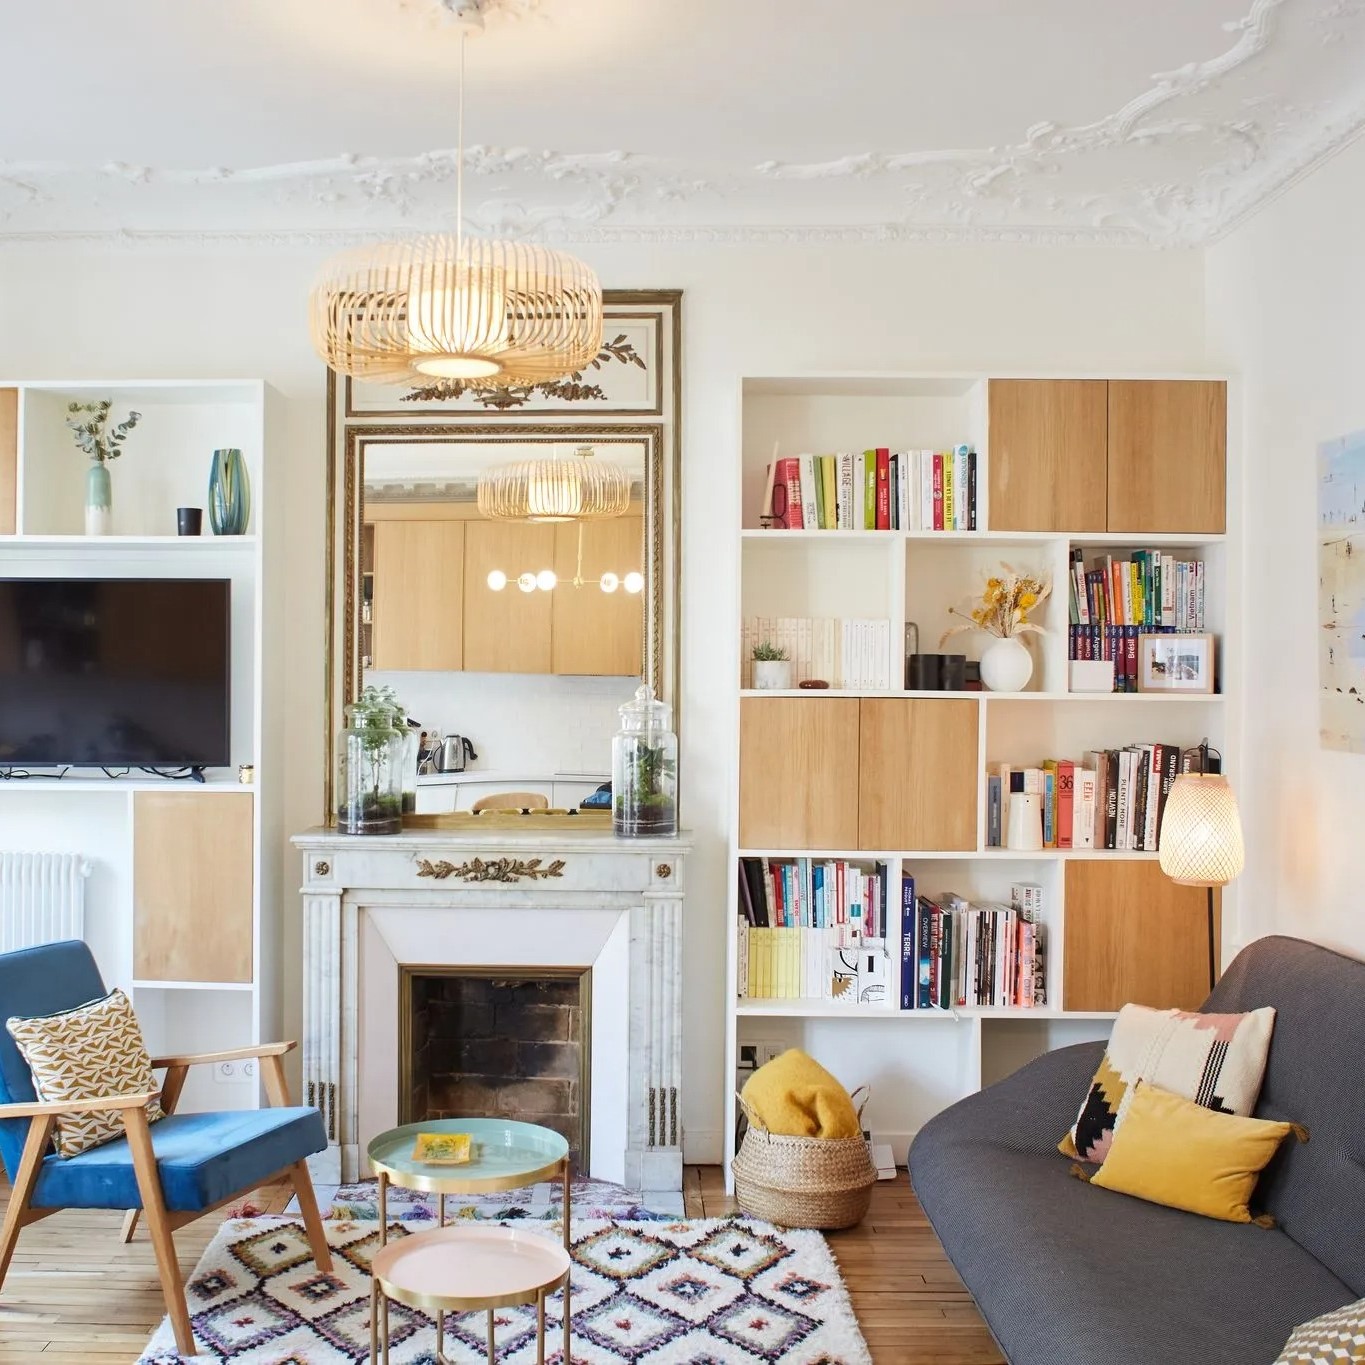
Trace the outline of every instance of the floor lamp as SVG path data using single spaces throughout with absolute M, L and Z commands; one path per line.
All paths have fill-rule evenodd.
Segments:
M 1182 766 L 1189 764 L 1192 770 L 1180 772 L 1172 785 L 1164 811 L 1159 840 L 1159 861 L 1161 869 L 1175 884 L 1207 887 L 1209 978 L 1211 990 L 1216 983 L 1219 957 L 1215 931 L 1214 888 L 1224 886 L 1240 874 L 1244 865 L 1244 845 L 1236 798 L 1224 775 L 1209 769 L 1221 757 L 1204 743 L 1182 755 Z

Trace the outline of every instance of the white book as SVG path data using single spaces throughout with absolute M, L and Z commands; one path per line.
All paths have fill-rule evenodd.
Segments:
M 1092 849 L 1094 845 L 1095 815 L 1095 804 L 1097 796 L 1097 772 L 1087 768 L 1076 768 L 1075 773 L 1075 784 L 1073 798 L 1073 849 Z
M 969 530 L 969 496 L 968 447 L 960 444 L 954 451 L 954 530 Z
M 911 508 L 913 503 L 910 494 L 913 479 L 914 453 L 909 451 L 898 452 L 898 484 L 897 488 L 898 502 L 897 518 L 898 528 L 902 530 L 912 529 L 913 523 Z
M 816 484 L 817 472 L 814 454 L 800 454 L 799 462 L 803 509 L 803 526 L 807 529 L 820 529 Z
M 749 947 L 749 926 L 747 920 L 741 915 L 737 922 L 737 958 L 736 977 L 737 995 L 741 998 L 748 997 Z
M 1143 757 L 1148 775 L 1147 796 L 1144 810 L 1141 814 L 1143 827 L 1143 848 L 1148 851 L 1157 851 L 1157 814 L 1161 777 L 1158 755 L 1159 751 L 1154 744 L 1143 745 Z
M 854 484 L 853 456 L 851 452 L 840 452 L 837 457 L 838 465 L 838 515 L 837 526 L 841 529 L 853 529 L 855 524 L 854 517 Z

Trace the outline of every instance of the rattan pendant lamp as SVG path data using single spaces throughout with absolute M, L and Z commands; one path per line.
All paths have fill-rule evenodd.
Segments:
M 567 254 L 532 244 L 465 237 L 463 229 L 464 77 L 466 33 L 460 36 L 459 123 L 455 231 L 348 249 L 325 261 L 310 296 L 310 328 L 317 352 L 332 370 L 363 380 L 409 385 L 431 380 L 464 381 L 476 387 L 528 386 L 554 381 L 581 369 L 599 353 L 602 331 L 601 285 L 588 265 Z

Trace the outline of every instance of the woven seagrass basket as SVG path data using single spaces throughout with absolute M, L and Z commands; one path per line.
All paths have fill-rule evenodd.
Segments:
M 737 1204 L 748 1214 L 786 1228 L 839 1229 L 856 1225 L 867 1213 L 877 1175 L 863 1137 L 832 1139 L 787 1136 L 771 1133 L 761 1125 L 740 1098 L 749 1125 L 732 1164 Z M 857 1110 L 860 1123 L 867 1096 Z

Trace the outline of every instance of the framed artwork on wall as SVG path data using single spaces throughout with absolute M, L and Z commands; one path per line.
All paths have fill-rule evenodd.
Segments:
M 1319 730 L 1321 747 L 1365 754 L 1365 430 L 1321 442 L 1318 447 L 1318 576 Z

